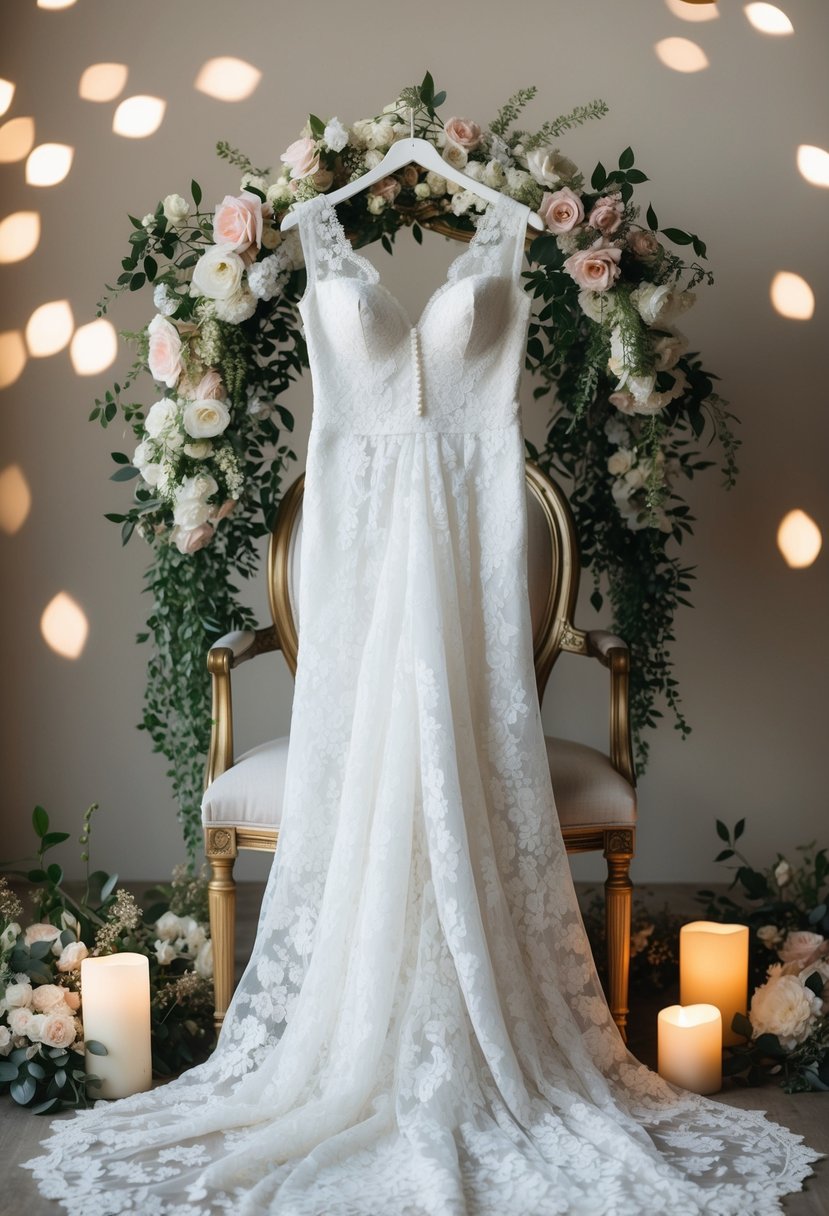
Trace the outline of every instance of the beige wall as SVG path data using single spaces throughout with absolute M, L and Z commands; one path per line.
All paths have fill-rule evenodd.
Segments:
M 780 0 L 797 28 L 793 38 L 765 38 L 750 29 L 738 4 L 723 4 L 720 20 L 691 26 L 673 17 L 660 0 L 485 3 L 475 5 L 372 3 L 286 5 L 184 0 L 162 5 L 84 0 L 62 13 L 39 12 L 30 0 L 5 14 L 0 74 L 19 85 L 10 116 L 34 115 L 38 141 L 67 142 L 77 149 L 67 181 L 48 191 L 24 186 L 22 164 L 2 166 L 3 213 L 36 206 L 44 216 L 41 244 L 31 259 L 2 270 L 1 330 L 21 328 L 34 307 L 52 298 L 70 298 L 78 324 L 92 319 L 102 282 L 115 280 L 128 229 L 125 212 L 141 215 L 168 191 L 185 192 L 194 174 L 211 200 L 237 188 L 237 174 L 213 156 L 215 140 L 225 138 L 271 166 L 311 111 L 349 121 L 374 111 L 429 68 L 449 94 L 448 111 L 488 122 L 505 96 L 528 82 L 540 86 L 528 126 L 599 95 L 612 106 L 608 119 L 562 138 L 561 147 L 588 170 L 599 157 L 610 163 L 629 142 L 653 183 L 639 197 L 652 200 L 662 222 L 689 227 L 706 238 L 718 281 L 686 319 L 692 349 L 701 349 L 743 423 L 742 475 L 736 493 L 721 494 L 715 474 L 691 487 L 698 532 L 684 555 L 699 568 L 693 609 L 678 618 L 677 669 L 694 734 L 684 744 L 667 724 L 654 738 L 651 768 L 641 784 L 640 882 L 713 877 L 714 818 L 749 817 L 746 847 L 758 861 L 826 833 L 825 652 L 827 556 L 802 573 L 787 570 L 774 547 L 777 521 L 796 505 L 829 528 L 825 370 L 826 192 L 804 183 L 794 167 L 798 143 L 827 144 L 825 49 L 829 41 L 829 9 L 810 0 Z M 0 538 L 4 576 L 3 854 L 16 856 L 27 847 L 30 808 L 41 801 L 58 827 L 74 830 L 87 803 L 101 801 L 92 862 L 136 878 L 162 877 L 183 853 L 161 761 L 138 731 L 145 653 L 132 643 L 148 604 L 141 592 L 146 551 L 137 540 L 122 552 L 117 529 L 101 517 L 125 502 L 125 490 L 109 483 L 109 451 L 126 446 L 119 428 L 105 434 L 84 420 L 110 375 L 78 379 L 65 354 L 30 362 L 17 384 L 1 393 L 3 466 L 19 463 L 33 490 L 32 514 L 18 535 Z M 79 100 L 77 83 L 86 65 L 122 61 L 131 68 L 126 94 L 151 93 L 169 101 L 164 123 L 155 137 L 135 142 L 111 134 L 112 107 Z M 543 709 L 549 729 L 593 742 L 605 739 L 604 674 L 572 659 L 556 675 Z M 291 683 L 283 666 L 265 661 L 240 675 L 241 742 L 247 745 L 289 728 Z M 377 249 L 386 280 L 416 312 L 457 250 L 434 236 L 421 252 L 405 233 L 393 261 Z M 81 602 L 91 622 L 87 649 L 76 663 L 54 656 L 38 636 L 41 608 L 61 588 Z M 253 98 L 235 106 L 205 98 L 191 88 L 201 62 L 215 54 L 236 54 L 264 70 Z M 818 311 L 809 324 L 782 320 L 769 308 L 768 284 L 778 268 L 801 272 L 814 286 Z M 651 44 L 670 35 L 696 39 L 708 52 L 711 68 L 694 76 L 674 73 L 657 63 Z M 119 304 L 113 317 L 120 328 L 136 328 L 150 317 L 150 300 Z M 301 454 L 309 426 L 310 385 L 292 391 Z M 546 417 L 525 382 L 525 429 L 540 437 Z M 264 873 L 266 858 L 246 860 L 242 874 Z

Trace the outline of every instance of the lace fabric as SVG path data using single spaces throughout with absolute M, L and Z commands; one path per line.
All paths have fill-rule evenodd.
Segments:
M 472 239 L 414 325 L 365 259 L 351 248 L 327 198 L 319 196 L 299 212 L 309 283 L 301 305 L 315 396 L 306 472 L 299 598 L 300 638 L 280 838 L 261 909 L 255 945 L 210 1060 L 159 1089 L 86 1111 L 57 1124 L 30 1167 L 43 1194 L 84 1215 L 238 1216 L 641 1216 L 641 1212 L 760 1216 L 781 1211 L 779 1197 L 798 1188 L 818 1155 L 760 1113 L 744 1112 L 673 1088 L 629 1054 L 609 1014 L 594 968 L 558 824 L 535 683 L 528 591 L 524 446 L 517 396 L 530 307 L 520 282 L 527 208 L 504 196 L 484 212 Z

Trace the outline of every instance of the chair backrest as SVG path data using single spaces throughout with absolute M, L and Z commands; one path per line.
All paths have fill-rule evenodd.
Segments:
M 541 699 L 552 667 L 562 649 L 581 649 L 571 643 L 580 636 L 572 620 L 578 590 L 580 567 L 574 520 L 565 495 L 557 484 L 533 462 L 528 459 L 526 466 L 528 537 L 528 584 L 538 691 Z M 282 497 L 270 542 L 268 560 L 268 584 L 271 613 L 285 658 L 292 673 L 296 671 L 298 643 L 298 596 L 302 527 L 302 503 L 305 476 L 301 473 Z

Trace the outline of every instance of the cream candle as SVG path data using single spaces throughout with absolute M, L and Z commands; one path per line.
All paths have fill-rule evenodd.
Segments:
M 145 955 L 124 952 L 84 959 L 81 965 L 82 1013 L 85 1040 L 99 1040 L 107 1049 L 108 1055 L 86 1054 L 86 1070 L 102 1078 L 102 1085 L 93 1091 L 94 1096 L 111 1099 L 123 1097 L 150 1089 L 152 1073 L 151 1055 L 149 961 Z
M 709 1003 L 717 1006 L 721 1013 L 724 1045 L 732 1045 L 744 1040 L 730 1028 L 734 1013 L 746 1014 L 748 1007 L 748 964 L 749 930 L 745 925 L 698 921 L 684 925 L 680 932 L 680 1003 L 684 1006 L 700 1003 Z
M 722 1086 L 722 1022 L 719 1008 L 710 1004 L 696 1004 L 686 1007 L 676 1005 L 660 1010 L 658 1017 L 658 1072 L 666 1081 L 698 1094 L 713 1094 Z

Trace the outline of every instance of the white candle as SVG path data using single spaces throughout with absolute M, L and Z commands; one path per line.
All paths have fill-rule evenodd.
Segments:
M 744 1040 L 730 1028 L 735 1013 L 746 1014 L 748 1007 L 748 964 L 749 930 L 745 925 L 698 921 L 684 925 L 680 932 L 680 1003 L 684 1006 L 707 1002 L 718 1007 L 722 1017 L 723 1043 L 729 1046 Z
M 86 1071 L 101 1078 L 103 1084 L 90 1090 L 91 1096 L 111 1099 L 123 1097 L 150 1089 L 152 1076 L 151 1051 L 149 961 L 145 955 L 125 952 L 83 959 L 81 966 L 82 1013 L 85 1040 L 99 1040 L 107 1049 L 107 1056 L 85 1052 Z
M 666 1081 L 697 1094 L 713 1094 L 722 1087 L 722 1023 L 719 1008 L 710 1004 L 697 1004 L 686 1007 L 676 1005 L 660 1010 L 658 1017 L 658 1072 Z

